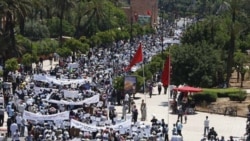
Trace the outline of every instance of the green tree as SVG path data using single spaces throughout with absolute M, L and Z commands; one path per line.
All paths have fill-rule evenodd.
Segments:
M 2 28 L 2 32 L 0 41 L 2 45 L 1 46 L 1 54 L 5 61 L 8 57 L 9 58 L 16 56 L 16 57 L 23 53 L 23 48 L 17 45 L 16 42 L 15 36 L 16 34 L 14 29 L 15 27 L 16 18 L 23 19 L 24 19 L 27 14 L 30 4 L 28 0 L 17 0 L 19 1 L 13 0 L 4 0 L 0 1 L 0 15 L 1 19 L 5 19 L 5 24 L 3 24 L 4 28 Z M 20 23 L 22 24 L 23 22 L 21 21 Z
M 243 87 L 243 83 L 245 74 L 247 71 L 246 67 L 245 66 L 246 62 L 247 64 L 248 58 L 246 53 L 243 53 L 239 50 L 235 52 L 234 57 L 234 65 L 236 69 L 237 73 L 237 82 L 239 82 L 239 74 L 241 74 L 241 87 Z
M 15 71 L 19 69 L 19 67 L 18 62 L 16 58 L 11 58 L 7 60 L 6 59 L 5 65 L 5 69 L 8 71 Z
M 100 32 L 96 33 L 96 34 L 99 38 L 101 41 L 101 42 L 103 45 L 107 45 L 113 42 L 114 40 L 115 42 L 115 33 L 112 31 L 106 30 L 108 31 Z
M 59 24 L 60 22 L 59 26 L 60 28 L 59 27 L 60 31 L 59 38 L 60 47 L 62 47 L 62 43 L 63 29 L 63 22 L 64 14 L 70 10 L 71 8 L 75 7 L 75 1 L 69 0 L 55 0 L 55 6 L 57 7 L 58 11 L 58 13 L 60 21 Z
M 32 40 L 37 40 L 45 38 L 49 38 L 50 37 L 50 33 L 48 27 L 44 24 L 42 22 L 34 21 L 36 22 L 31 21 L 27 21 L 29 22 L 26 22 L 24 29 L 24 34 L 22 34 L 26 37 L 30 38 Z
M 56 53 L 58 53 L 60 57 L 66 58 L 67 57 L 71 55 L 72 55 L 72 53 L 70 49 L 65 47 L 61 47 L 63 48 L 57 48 Z
M 185 45 L 175 46 L 171 47 L 171 52 L 170 50 L 171 56 L 172 75 L 171 79 L 172 83 L 177 85 L 185 83 L 189 85 L 196 86 L 205 87 L 209 87 L 216 86 L 223 82 L 218 82 L 216 81 L 217 75 L 216 76 L 219 62 L 219 58 L 218 51 L 214 50 L 210 45 L 205 42 L 203 42 L 200 44 L 195 45 L 197 46 L 184 44 Z
M 79 50 L 81 53 L 86 53 L 89 49 L 89 48 L 88 44 L 84 43 L 82 43 L 78 40 L 73 38 L 71 39 L 66 40 L 66 41 L 63 46 L 66 48 L 68 48 L 73 52 L 73 56 L 76 56 L 76 54 Z
M 61 30 L 60 23 L 61 22 L 59 18 L 55 17 L 51 18 L 53 19 L 48 20 L 47 24 L 48 30 L 49 28 L 50 36 L 53 38 L 58 38 L 59 35 L 60 37 L 61 32 L 60 34 Z M 75 29 L 73 25 L 71 25 L 68 21 L 64 20 L 62 20 L 62 28 L 63 26 L 62 34 L 66 36 L 71 36 L 71 38 L 74 34 Z
M 24 65 L 25 69 L 25 71 L 31 70 L 33 61 L 33 58 L 31 54 L 27 53 L 23 55 L 22 60 L 22 64 Z

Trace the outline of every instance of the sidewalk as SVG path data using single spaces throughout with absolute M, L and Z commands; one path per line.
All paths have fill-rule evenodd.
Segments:
M 203 124 L 206 116 L 208 116 L 210 121 L 210 127 L 214 127 L 214 128 L 218 135 L 218 137 L 224 136 L 226 140 L 229 139 L 229 136 L 240 137 L 244 136 L 246 123 L 246 118 L 237 117 L 233 117 L 221 115 L 212 114 L 199 112 L 196 112 L 196 114 L 187 116 L 187 124 L 183 124 L 183 128 L 182 132 L 184 140 L 185 141 L 199 141 L 201 140 L 203 136 L 204 126 Z M 160 95 L 156 95 L 157 91 L 157 87 L 153 87 L 153 94 L 154 94 L 151 99 L 149 96 L 150 95 L 136 94 L 136 100 L 135 100 L 137 108 L 140 108 L 141 100 L 143 99 L 146 101 L 147 105 L 147 119 L 146 123 L 151 124 L 150 121 L 151 119 L 153 114 L 159 119 L 164 119 L 167 124 L 168 122 L 169 128 L 169 134 L 171 138 L 171 132 L 173 128 L 173 124 L 176 123 L 177 119 L 177 115 L 171 114 L 171 110 L 168 110 L 168 100 L 167 95 L 162 94 Z M 118 107 L 117 106 L 117 110 L 120 114 L 121 112 L 122 106 Z M 140 118 L 140 112 L 138 118 L 139 120 Z

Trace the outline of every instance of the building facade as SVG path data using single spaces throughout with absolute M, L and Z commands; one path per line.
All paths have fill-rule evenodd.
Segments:
M 128 17 L 129 22 L 130 21 L 132 20 L 133 23 L 135 23 L 137 22 L 141 24 L 151 24 L 152 26 L 156 24 L 157 24 L 158 12 L 158 0 L 123 0 L 130 6 L 128 7 L 123 7 L 123 8 L 126 13 Z

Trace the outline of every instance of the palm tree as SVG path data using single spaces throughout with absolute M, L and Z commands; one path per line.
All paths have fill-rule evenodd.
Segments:
M 76 29 L 74 36 L 74 37 L 78 39 L 80 36 L 80 29 L 81 21 L 84 15 L 83 13 L 84 13 L 86 7 L 85 3 L 86 4 L 85 0 L 80 0 L 77 2 L 77 6 L 75 11 L 76 13 L 75 25 Z
M 86 12 L 85 10 L 84 15 L 86 15 L 86 21 L 84 25 L 83 24 L 83 29 L 85 29 L 87 33 L 87 36 L 90 36 L 97 32 L 99 30 L 104 30 L 102 27 L 107 19 L 109 19 L 107 13 L 105 13 L 105 6 L 108 6 L 106 5 L 105 4 L 106 0 L 92 0 L 86 3 L 87 7 Z
M 24 26 L 24 20 L 30 8 L 31 4 L 29 1 L 30 0 L 3 0 L 1 1 L 0 2 L 0 14 L 1 18 L 5 19 L 4 27 L 2 29 L 1 39 L 0 40 L 3 45 L 1 47 L 1 53 L 4 59 L 5 60 L 11 57 L 17 57 L 21 55 L 24 50 L 24 48 L 16 44 L 15 33 L 15 24 L 19 19 L 21 31 Z
M 236 32 L 235 25 L 237 13 L 238 15 L 240 11 L 240 5 L 242 2 L 242 0 L 229 0 L 224 2 L 222 6 L 223 7 L 227 10 L 229 11 L 231 17 L 230 34 L 230 38 L 228 51 L 227 64 L 227 68 L 226 83 L 228 87 L 229 85 L 229 84 L 231 76 L 232 70 L 234 60 L 233 56 L 234 57 L 235 48 Z
M 59 36 L 60 47 L 62 47 L 62 43 L 63 29 L 63 21 L 65 12 L 68 12 L 71 8 L 75 7 L 75 2 L 77 1 L 69 0 L 56 0 L 54 1 L 58 11 L 58 16 L 60 20 L 60 36 L 59 34 L 60 38 Z
M 22 12 L 17 12 L 17 16 L 19 23 L 20 34 L 23 35 L 24 35 L 25 17 L 26 18 L 28 14 L 29 12 L 30 14 L 31 10 L 32 4 L 30 0 L 18 0 L 17 3 L 17 7 L 18 5 L 17 10 Z

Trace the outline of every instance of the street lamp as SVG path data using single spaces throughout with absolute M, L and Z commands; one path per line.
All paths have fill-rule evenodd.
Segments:
M 163 40 L 164 34 L 163 30 L 164 32 L 163 20 L 163 7 L 161 7 L 161 30 L 162 28 L 161 33 L 161 42 L 162 52 L 161 50 L 162 57 L 163 59 L 163 50 L 164 44 L 163 46 L 164 38 Z

